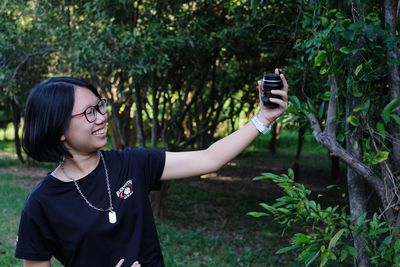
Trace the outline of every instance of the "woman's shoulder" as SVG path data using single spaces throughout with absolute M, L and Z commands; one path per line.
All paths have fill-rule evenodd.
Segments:
M 49 188 L 49 183 L 48 179 L 50 178 L 50 174 L 48 174 L 40 181 L 36 184 L 28 195 L 27 195 L 24 207 L 23 206 L 23 211 L 26 211 L 25 212 L 39 209 L 42 205 L 42 199 L 44 195 L 48 194 Z

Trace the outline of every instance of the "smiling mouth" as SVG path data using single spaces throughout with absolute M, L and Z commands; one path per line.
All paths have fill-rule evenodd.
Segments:
M 104 135 L 106 131 L 105 128 L 104 128 L 97 130 L 91 133 L 94 135 Z

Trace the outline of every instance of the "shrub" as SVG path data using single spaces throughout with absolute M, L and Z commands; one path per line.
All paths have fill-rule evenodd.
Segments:
M 264 211 L 252 211 L 247 214 L 254 217 L 272 216 L 274 220 L 288 228 L 295 228 L 296 233 L 291 236 L 291 245 L 279 249 L 276 253 L 281 254 L 293 251 L 298 254 L 298 260 L 302 261 L 307 266 L 318 260 L 320 266 L 326 266 L 328 262 L 351 262 L 357 256 L 357 252 L 353 245 L 354 237 L 359 236 L 363 241 L 365 251 L 369 257 L 370 263 L 376 266 L 400 266 L 400 244 L 398 228 L 388 225 L 382 217 L 376 213 L 369 217 L 365 214 L 354 221 L 347 212 L 346 207 L 330 206 L 324 208 L 318 203 L 310 198 L 311 190 L 307 189 L 301 184 L 294 182 L 294 174 L 290 168 L 287 174 L 278 175 L 271 173 L 263 173 L 253 180 L 271 180 L 283 190 L 283 196 L 278 198 L 272 205 L 260 203 Z

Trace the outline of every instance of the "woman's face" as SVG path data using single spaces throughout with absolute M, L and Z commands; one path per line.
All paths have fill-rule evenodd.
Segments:
M 77 154 L 89 154 L 95 152 L 106 144 L 106 128 L 107 112 L 104 116 L 96 110 L 96 118 L 93 122 L 89 122 L 83 114 L 72 117 L 69 127 L 62 136 L 61 139 L 72 155 Z M 90 90 L 84 87 L 79 87 L 75 87 L 74 104 L 72 114 L 78 114 L 84 112 L 88 107 L 95 106 L 99 103 L 100 99 L 95 96 Z

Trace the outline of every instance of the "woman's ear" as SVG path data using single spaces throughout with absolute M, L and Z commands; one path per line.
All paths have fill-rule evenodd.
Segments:
M 62 142 L 66 140 L 66 138 L 63 134 L 60 138 L 61 143 Z

